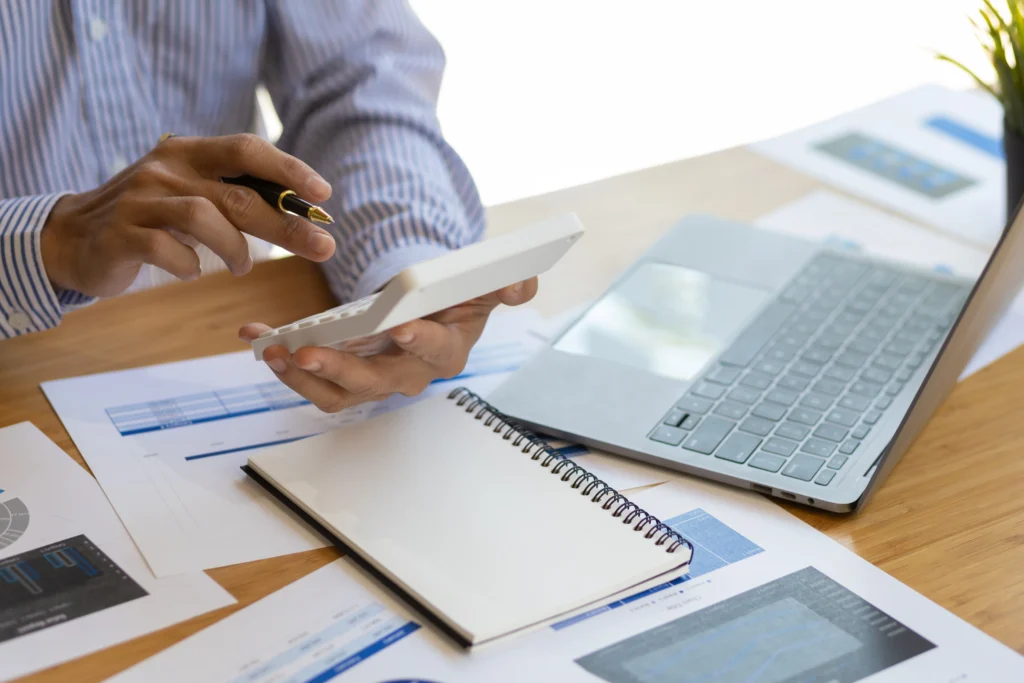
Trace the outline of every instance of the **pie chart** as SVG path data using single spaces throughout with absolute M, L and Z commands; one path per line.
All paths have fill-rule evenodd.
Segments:
M 12 498 L 5 501 L 0 501 L 0 551 L 16 542 L 25 532 L 28 528 L 30 516 L 27 507 L 19 498 Z

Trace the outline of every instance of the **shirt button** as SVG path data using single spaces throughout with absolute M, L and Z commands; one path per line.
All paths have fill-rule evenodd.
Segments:
M 106 22 L 98 18 L 93 18 L 89 24 L 89 31 L 91 39 L 98 42 L 104 39 L 108 33 L 108 26 Z
M 20 311 L 16 311 L 9 315 L 7 319 L 8 324 L 14 329 L 18 331 L 23 331 L 27 330 L 32 326 L 32 322 L 28 315 Z
M 119 154 L 115 156 L 115 157 L 112 163 L 109 168 L 111 175 L 116 174 L 120 172 L 126 168 L 129 164 L 126 158 Z

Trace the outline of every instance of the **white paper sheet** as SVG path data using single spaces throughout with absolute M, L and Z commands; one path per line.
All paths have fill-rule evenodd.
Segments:
M 322 413 L 282 385 L 263 363 L 256 362 L 248 351 L 195 360 L 45 383 L 42 388 L 157 577 L 266 558 L 324 546 L 324 542 L 239 470 L 254 449 L 317 434 L 406 404 L 414 399 L 399 396 L 332 415 Z M 464 385 L 485 394 L 529 356 L 539 341 L 527 332 L 540 317 L 534 310 L 519 309 L 495 313 L 471 356 L 465 372 L 459 377 L 432 385 L 422 397 Z
M 788 680 L 801 672 L 805 680 L 870 681 L 943 681 L 978 682 L 1024 680 L 1024 658 L 941 608 L 761 497 L 695 480 L 679 480 L 632 497 L 695 542 L 697 554 L 689 576 L 532 632 L 465 653 L 342 559 L 112 679 L 117 683 L 182 680 L 248 683 L 337 680 L 343 682 L 417 680 L 456 682 L 571 681 L 716 682 Z M 374 628 L 355 626 L 360 615 L 371 615 Z M 313 653 L 324 653 L 316 666 Z
M 93 478 L 29 422 L 0 429 L 0 680 L 12 679 L 160 629 L 235 602 L 231 595 L 201 572 L 155 579 Z
M 789 134 L 751 145 L 751 150 L 873 202 L 985 247 L 992 245 L 1005 225 L 1005 165 L 1001 153 L 1002 112 L 997 102 L 987 94 L 957 92 L 937 86 L 924 86 Z M 911 189 L 918 180 L 932 178 L 940 185 L 957 175 L 970 183 L 941 197 Z M 852 149 L 856 157 L 823 151 L 821 146 L 855 134 L 883 153 L 865 153 L 863 144 Z
M 967 244 L 827 190 L 817 190 L 754 221 L 756 226 L 824 243 L 834 248 L 853 250 L 918 266 L 977 278 L 988 259 L 989 250 Z M 1024 343 L 1024 295 L 1020 295 L 993 330 L 961 375 L 962 380 Z

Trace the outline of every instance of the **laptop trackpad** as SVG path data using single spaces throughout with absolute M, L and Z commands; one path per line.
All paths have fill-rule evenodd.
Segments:
M 609 360 L 659 375 L 685 381 L 692 380 L 711 358 L 715 357 L 771 295 L 771 291 L 710 275 L 704 272 L 676 265 L 647 262 L 637 267 L 629 276 L 608 292 L 562 335 L 553 347 L 558 351 Z

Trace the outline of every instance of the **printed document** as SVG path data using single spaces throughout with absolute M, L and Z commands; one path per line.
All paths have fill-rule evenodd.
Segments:
M 16 678 L 137 637 L 235 602 L 231 595 L 200 571 L 157 580 L 151 573 L 94 478 L 28 422 L 0 429 L 0 681 Z
M 605 681 L 609 683 L 731 683 L 797 680 L 820 683 L 931 681 L 978 683 L 1024 679 L 1024 658 L 941 608 L 762 497 L 697 480 L 685 478 L 630 497 L 694 543 L 696 552 L 689 574 L 587 610 L 534 631 L 468 652 L 454 645 L 343 558 L 112 679 L 117 683 L 152 681 L 232 681 L 236 683 L 428 681 L 489 683 L 525 681 Z

